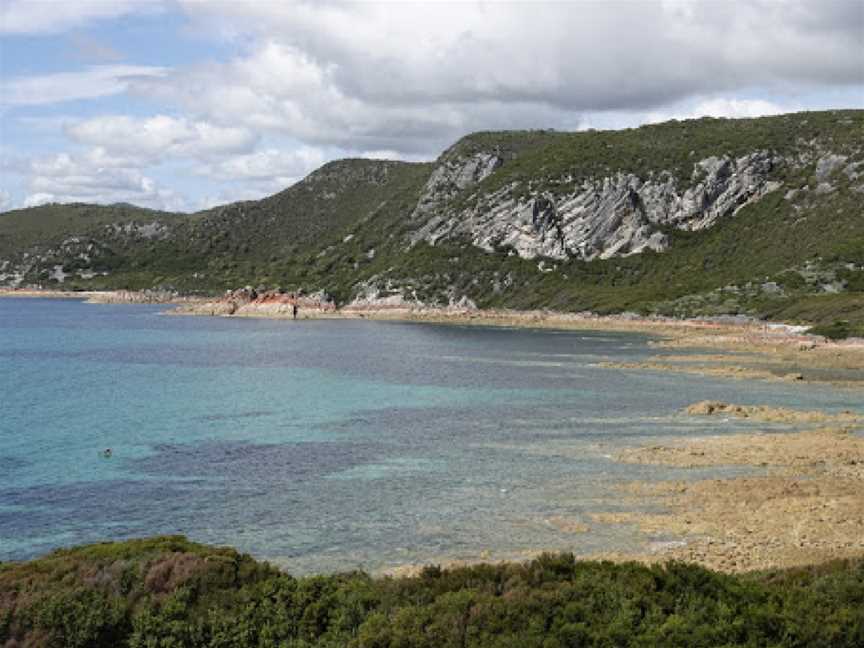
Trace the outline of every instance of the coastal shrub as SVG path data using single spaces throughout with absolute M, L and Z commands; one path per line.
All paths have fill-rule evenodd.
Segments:
M 811 328 L 808 332 L 812 334 L 822 336 L 832 340 L 846 339 L 850 336 L 851 330 L 849 321 L 845 320 L 837 320 L 832 323 L 827 325 L 823 325 Z
M 142 648 L 482 648 L 488 646 L 517 648 L 750 646 L 850 648 L 864 646 L 864 557 L 806 568 L 739 575 L 722 574 L 694 565 L 673 562 L 665 565 L 577 561 L 572 554 L 545 554 L 532 561 L 445 569 L 433 565 L 408 578 L 374 578 L 361 572 L 296 578 L 230 549 L 209 547 L 174 536 L 61 550 L 33 562 L 0 564 L 0 641 L 6 645 L 70 646 Z
M 838 278 L 844 281 L 847 290 L 854 292 L 864 292 L 864 270 L 853 270 L 844 268 L 837 272 Z
M 805 279 L 798 271 L 788 270 L 774 276 L 773 281 L 785 289 L 796 290 L 803 288 L 807 285 Z
M 59 648 L 85 648 L 118 645 L 128 632 L 128 620 L 127 611 L 123 601 L 94 589 L 79 586 L 72 590 L 60 591 L 41 599 L 29 612 L 29 620 L 35 633 L 44 637 L 46 646 L 55 646 Z

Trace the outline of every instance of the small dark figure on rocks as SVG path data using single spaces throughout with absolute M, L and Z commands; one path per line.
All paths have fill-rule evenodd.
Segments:
M 298 311 L 298 307 L 296 303 L 297 302 L 295 302 L 292 307 L 292 311 L 293 319 L 297 320 Z

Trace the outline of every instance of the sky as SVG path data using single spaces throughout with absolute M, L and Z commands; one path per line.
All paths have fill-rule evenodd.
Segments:
M 804 110 L 864 107 L 864 2 L 857 0 L 580 0 L 569 2 L 339 2 L 316 0 L 0 0 L 0 211 L 53 202 L 131 203 L 158 209 L 188 211 L 277 193 L 329 160 L 348 157 L 432 160 L 460 137 L 476 130 L 624 128 L 675 118 L 757 116 Z

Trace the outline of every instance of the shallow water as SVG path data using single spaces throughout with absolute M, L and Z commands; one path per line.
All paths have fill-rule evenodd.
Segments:
M 300 573 L 362 568 L 376 570 L 406 563 L 484 556 L 510 558 L 533 549 L 564 549 L 582 552 L 634 549 L 643 540 L 627 527 L 594 525 L 587 534 L 563 533 L 549 521 L 557 516 L 585 520 L 587 512 L 619 508 L 614 486 L 623 480 L 728 474 L 731 470 L 690 471 L 616 464 L 610 458 L 618 448 L 665 435 L 713 434 L 751 429 L 746 422 L 681 416 L 682 407 L 702 399 L 835 410 L 859 406 L 860 395 L 824 387 L 705 378 L 679 374 L 612 370 L 591 365 L 604 360 L 640 360 L 654 353 L 642 335 L 355 321 L 287 321 L 163 316 L 158 306 L 85 304 L 66 300 L 0 299 L 0 560 L 29 558 L 59 546 L 164 533 L 182 533 L 197 541 L 232 545 Z M 114 449 L 111 459 L 99 455 L 106 446 Z

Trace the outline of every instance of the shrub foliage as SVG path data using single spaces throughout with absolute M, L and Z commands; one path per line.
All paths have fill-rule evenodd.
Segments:
M 682 563 L 648 566 L 635 563 L 579 562 L 571 554 L 543 555 L 530 562 L 443 569 L 431 565 L 414 578 L 373 578 L 361 572 L 296 578 L 231 549 L 207 547 L 173 536 L 60 550 L 33 562 L 0 564 L 0 645 L 18 646 L 166 648 L 183 647 L 284 647 L 427 648 L 466 647 L 559 648 L 585 646 L 705 646 L 848 647 L 864 645 L 864 560 L 841 561 L 817 567 L 733 576 Z

